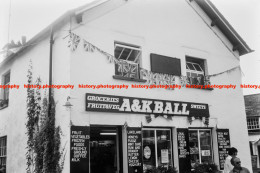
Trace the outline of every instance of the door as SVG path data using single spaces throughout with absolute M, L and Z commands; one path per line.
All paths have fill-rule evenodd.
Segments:
M 119 173 L 119 137 L 118 128 L 116 127 L 106 127 L 96 126 L 92 127 L 91 125 L 90 132 L 90 172 L 93 173 Z

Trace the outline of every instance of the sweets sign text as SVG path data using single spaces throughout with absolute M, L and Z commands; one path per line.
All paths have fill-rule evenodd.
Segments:
M 184 102 L 176 101 L 158 100 L 142 98 L 127 97 L 119 96 L 106 95 L 87 93 L 86 96 L 86 111 L 104 112 L 127 113 L 150 114 L 156 114 L 160 115 L 162 114 L 166 115 L 179 116 L 186 116 L 205 117 L 209 117 L 209 113 L 208 104 Z

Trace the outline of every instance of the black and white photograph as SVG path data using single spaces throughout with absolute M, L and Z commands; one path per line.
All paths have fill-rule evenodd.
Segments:
M 260 19 L 260 0 L 254 0 L 39 0 L 0 0 L 0 7 L 0 173 L 260 173 Z

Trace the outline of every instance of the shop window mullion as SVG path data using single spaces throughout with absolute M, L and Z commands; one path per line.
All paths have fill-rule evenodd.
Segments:
M 158 166 L 158 160 L 157 155 L 158 157 L 157 150 L 157 132 L 158 131 L 154 130 L 155 134 L 154 132 L 155 136 L 155 156 L 156 160 L 155 158 L 156 166 L 157 168 Z
M 198 144 L 199 154 L 199 158 L 201 164 L 201 152 L 200 139 L 200 131 L 198 129 L 197 131 L 198 135 L 197 133 L 198 139 Z

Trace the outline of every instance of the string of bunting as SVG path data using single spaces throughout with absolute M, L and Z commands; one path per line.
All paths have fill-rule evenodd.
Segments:
M 135 77 L 138 71 L 137 70 L 139 66 L 136 64 L 126 63 L 125 61 L 121 61 L 117 59 L 112 55 L 103 50 L 82 38 L 83 42 L 83 46 L 85 51 L 93 53 L 93 52 L 97 51 L 106 56 L 108 60 L 109 63 L 114 63 L 117 65 L 118 71 L 120 71 L 124 77 Z M 155 73 L 143 68 L 140 68 L 140 78 L 147 80 L 146 84 L 151 85 L 175 85 L 176 80 L 176 76 L 165 74 Z M 76 35 L 75 33 L 69 32 L 69 37 L 68 46 L 72 52 L 76 50 L 81 40 L 80 36 Z M 184 87 L 186 84 L 196 84 L 200 85 L 201 83 L 202 77 L 195 77 L 179 76 L 181 84 Z M 210 75 L 204 76 L 204 85 L 210 85 L 210 77 L 214 77 L 222 74 L 231 72 L 238 68 L 240 68 L 240 66 L 236 66 L 236 67 L 230 69 L 222 72 Z M 156 118 L 160 116 L 163 117 L 168 120 L 172 120 L 172 116 L 166 115 L 158 115 L 150 114 L 145 117 L 147 122 L 149 123 Z M 209 118 L 204 116 L 202 120 L 207 127 L 209 123 Z M 190 124 L 191 124 L 193 120 L 199 118 L 197 117 L 188 117 L 188 120 Z M 194 83 L 194 79 L 195 79 L 195 83 Z
M 155 73 L 143 68 L 140 68 L 140 76 L 141 78 L 147 80 L 146 84 L 151 85 L 155 84 L 156 85 L 175 85 L 175 78 L 176 76 L 165 74 Z M 130 76 L 128 72 L 134 71 L 136 71 L 131 68 L 137 68 L 131 64 L 127 64 L 127 66 L 117 59 L 112 55 L 103 50 L 82 38 L 83 42 L 83 46 L 85 51 L 93 53 L 93 52 L 97 51 L 106 56 L 109 63 L 113 63 L 118 64 L 118 68 L 123 74 L 123 70 L 126 74 L 125 78 L 126 77 Z M 76 50 L 79 44 L 81 39 L 80 36 L 76 35 L 75 33 L 69 32 L 69 37 L 68 46 L 72 52 Z M 183 87 L 187 84 L 201 84 L 202 77 L 197 77 L 177 76 L 180 78 L 181 84 Z M 236 67 L 230 69 L 219 73 L 204 76 L 204 85 L 206 85 L 210 84 L 210 77 L 214 77 L 222 74 L 231 72 L 238 68 L 240 68 L 240 66 L 236 66 Z M 196 83 L 192 82 L 195 78 Z
M 151 115 L 147 115 L 145 116 L 147 123 L 149 123 L 155 119 L 155 118 L 159 117 L 159 116 L 164 118 L 168 120 L 172 120 L 172 116 L 168 115 L 159 115 L 149 114 Z

